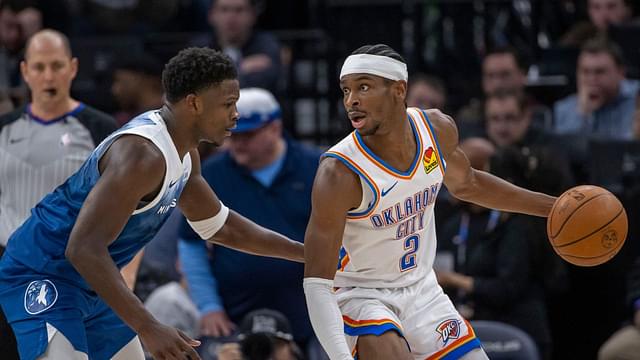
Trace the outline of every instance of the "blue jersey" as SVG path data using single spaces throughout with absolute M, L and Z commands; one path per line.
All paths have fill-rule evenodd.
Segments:
M 107 138 L 94 150 L 79 170 L 51 193 L 41 200 L 31 211 L 31 215 L 9 239 L 5 255 L 11 257 L 13 261 L 21 264 L 37 273 L 65 280 L 85 289 L 90 287 L 66 258 L 65 253 L 69 237 L 85 199 L 100 178 L 98 165 L 100 159 L 116 139 L 124 135 L 137 135 L 152 141 L 162 153 L 165 159 L 166 171 L 160 192 L 150 203 L 141 203 L 131 216 L 120 234 L 108 247 L 109 254 L 119 269 L 127 264 L 144 245 L 150 241 L 166 220 L 175 206 L 182 190 L 189 177 L 191 169 L 191 160 L 188 154 L 181 160 L 158 110 L 139 115 Z

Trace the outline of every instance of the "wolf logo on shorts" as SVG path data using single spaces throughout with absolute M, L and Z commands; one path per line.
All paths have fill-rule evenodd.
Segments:
M 24 303 L 25 310 L 30 314 L 33 315 L 41 313 L 52 307 L 55 303 L 58 297 L 58 293 L 54 284 L 50 281 L 45 279 L 46 280 L 36 280 L 29 283 L 25 292 Z

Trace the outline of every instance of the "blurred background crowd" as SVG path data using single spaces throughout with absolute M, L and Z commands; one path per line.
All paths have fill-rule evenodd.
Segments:
M 629 219 L 629 236 L 619 255 L 604 265 L 582 269 L 559 260 L 546 238 L 544 219 L 506 214 L 459 202 L 442 192 L 436 207 L 439 246 L 436 269 L 439 281 L 467 319 L 497 321 L 518 327 L 533 339 L 541 359 L 640 359 L 640 255 L 639 234 L 640 171 L 640 1 L 629 0 L 53 0 L 0 0 L 0 249 L 39 198 L 61 183 L 104 137 L 139 113 L 162 106 L 162 65 L 179 50 L 189 46 L 208 46 L 225 52 L 237 64 L 242 91 L 238 107 L 242 119 L 228 142 L 221 150 L 202 145 L 203 174 L 225 204 L 258 223 L 302 242 L 310 208 L 310 192 L 320 152 L 350 132 L 338 85 L 338 73 L 344 59 L 361 44 L 387 43 L 406 58 L 409 70 L 408 106 L 442 109 L 456 119 L 463 147 L 474 167 L 487 170 L 519 185 L 556 195 L 577 184 L 595 184 L 605 187 L 623 200 Z M 233 359 L 243 354 L 256 360 L 269 353 L 276 359 L 323 359 L 307 316 L 302 287 L 302 265 L 255 257 L 201 242 L 176 211 L 161 233 L 139 257 L 138 274 L 124 274 L 157 317 L 207 341 L 199 350 L 206 358 Z M 42 29 L 55 29 L 45 40 L 28 41 Z M 58 157 L 65 159 L 63 165 L 49 168 Z M 2 355 L 11 352 L 5 341 Z

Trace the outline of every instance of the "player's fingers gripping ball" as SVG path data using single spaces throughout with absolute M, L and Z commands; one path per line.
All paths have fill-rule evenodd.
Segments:
M 558 198 L 553 207 L 547 220 L 547 234 L 554 249 L 559 256 L 570 263 L 580 266 L 594 266 L 604 263 L 616 255 L 623 245 L 626 239 L 628 227 L 628 222 L 626 212 L 621 203 L 614 195 L 605 189 L 595 186 L 583 185 L 569 189 Z

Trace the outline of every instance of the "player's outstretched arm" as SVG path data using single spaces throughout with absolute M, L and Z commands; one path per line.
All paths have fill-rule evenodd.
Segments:
M 544 217 L 548 215 L 555 201 L 555 197 L 521 188 L 486 172 L 472 168 L 467 157 L 458 145 L 458 133 L 457 128 L 452 118 L 437 110 L 426 110 L 427 114 L 434 127 L 441 147 L 442 154 L 446 162 L 446 170 L 444 182 L 451 193 L 457 198 L 489 208 Z
M 146 310 L 141 302 L 128 288 L 116 265 L 108 252 L 108 246 L 117 238 L 142 198 L 153 198 L 161 187 L 166 167 L 162 154 L 150 141 L 138 136 L 124 135 L 113 143 L 110 148 L 103 156 L 99 164 L 101 176 L 83 204 L 69 239 L 65 254 L 68 259 L 96 293 L 110 306 L 119 317 L 137 333 L 148 351 L 157 359 L 174 359 L 173 354 L 188 353 L 193 359 L 200 359 L 192 346 L 196 346 L 200 343 L 191 339 L 178 330 L 162 325 Z
M 312 194 L 312 211 L 305 237 L 305 258 L 304 287 L 308 310 L 314 331 L 323 347 L 332 360 L 352 359 L 351 352 L 345 340 L 342 316 L 333 293 L 333 281 L 336 271 L 339 252 L 341 246 L 348 211 L 359 206 L 362 198 L 362 191 L 358 177 L 337 159 L 327 158 L 321 162 L 314 183 Z
M 180 197 L 179 206 L 193 228 L 202 237 L 214 243 L 252 254 L 285 259 L 301 262 L 304 260 L 304 247 L 302 243 L 290 239 L 278 233 L 258 225 L 237 213 L 224 207 L 205 179 L 201 176 L 198 152 L 191 151 L 192 173 Z

